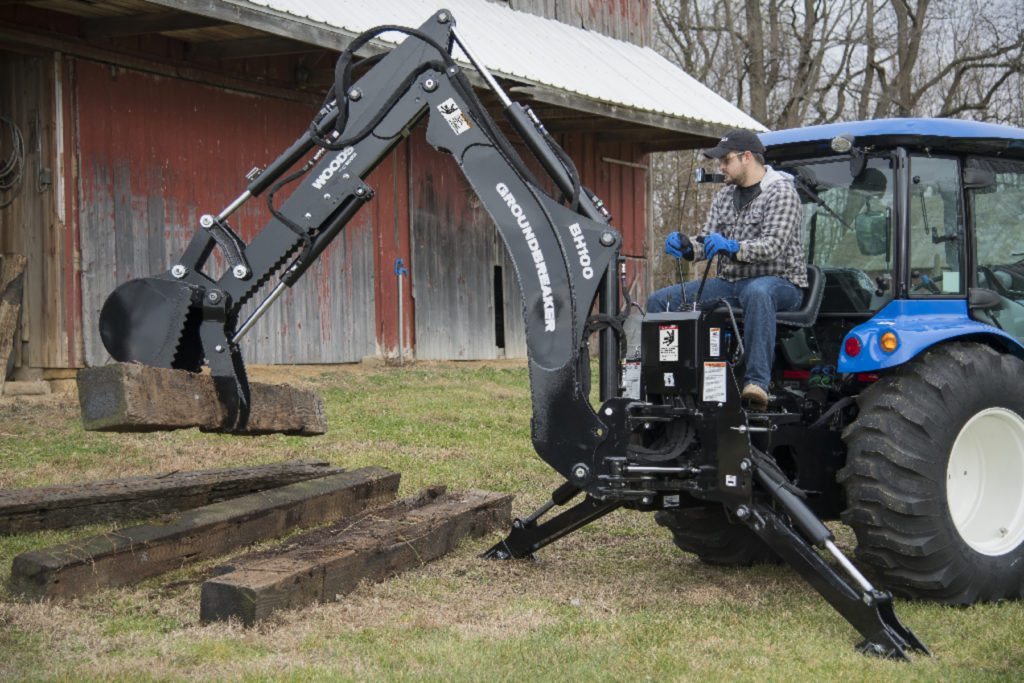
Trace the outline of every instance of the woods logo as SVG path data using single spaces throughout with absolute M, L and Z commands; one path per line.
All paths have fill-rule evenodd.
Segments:
M 314 188 L 319 190 L 323 189 L 327 182 L 340 170 L 348 166 L 357 155 L 353 147 L 350 146 L 345 148 L 335 156 L 324 170 L 320 174 L 312 184 Z

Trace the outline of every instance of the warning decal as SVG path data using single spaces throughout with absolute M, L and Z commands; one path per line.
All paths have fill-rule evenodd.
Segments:
M 661 325 L 659 328 L 659 361 L 663 362 L 679 360 L 679 330 L 678 325 Z
M 709 352 L 711 356 L 717 357 L 721 355 L 720 346 L 721 332 L 721 328 L 713 327 L 708 329 L 710 334 L 709 341 L 710 350 Z
M 702 400 L 706 402 L 717 402 L 722 403 L 726 402 L 727 398 L 726 388 L 727 366 L 726 362 L 704 362 L 704 369 Z
M 456 135 L 460 135 L 472 127 L 469 121 L 463 113 L 453 98 L 449 98 L 437 107 L 439 111 L 444 117 Z

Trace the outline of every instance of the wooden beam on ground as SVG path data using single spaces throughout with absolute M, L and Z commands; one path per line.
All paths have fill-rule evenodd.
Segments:
M 294 529 L 306 528 L 335 520 L 393 500 L 398 488 L 400 475 L 381 468 L 369 467 L 260 492 L 187 511 L 158 522 L 124 529 L 18 555 L 13 560 L 10 584 L 13 592 L 29 598 L 70 599 L 104 588 L 131 584 L 190 563 L 220 555 L 252 543 L 276 537 Z
M 0 254 L 0 394 L 2 394 L 6 377 L 12 363 L 14 347 L 21 309 L 24 271 L 27 264 L 27 256 L 12 254 Z
M 77 380 L 83 427 L 87 430 L 129 432 L 167 430 L 197 427 L 206 431 L 219 431 L 225 417 L 225 410 L 218 398 L 212 376 L 130 363 L 117 363 L 109 365 L 83 369 L 78 374 Z M 282 433 L 300 435 L 318 435 L 327 432 L 323 400 L 313 392 L 285 385 L 251 383 L 251 410 L 247 427 L 236 433 L 251 434 Z
M 498 527 L 508 527 L 511 516 L 511 496 L 479 491 L 446 494 L 439 488 L 427 492 L 417 500 L 400 502 L 366 513 L 356 520 L 349 520 L 290 539 L 284 550 L 256 553 L 236 559 L 231 565 L 233 570 L 204 582 L 201 592 L 200 619 L 205 622 L 235 618 L 249 626 L 281 609 L 300 607 L 316 602 L 333 601 L 350 592 L 363 580 L 378 581 L 438 558 L 454 549 L 463 538 L 480 536 Z
M 71 485 L 18 489 L 0 490 L 0 534 L 10 534 L 49 529 L 61 529 L 86 524 L 144 519 L 198 507 L 268 489 L 343 472 L 323 461 L 291 461 L 251 467 L 169 472 L 164 474 L 110 480 Z

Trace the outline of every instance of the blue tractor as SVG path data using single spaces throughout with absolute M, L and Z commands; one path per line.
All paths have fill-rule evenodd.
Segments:
M 877 582 L 899 595 L 954 604 L 1020 598 L 1024 589 L 1024 205 L 1024 129 L 982 123 L 936 119 L 893 119 L 824 125 L 762 134 L 768 164 L 793 176 L 804 206 L 804 239 L 812 280 L 802 312 L 781 316 L 769 411 L 773 416 L 769 430 L 752 437 L 808 495 L 807 503 L 822 518 L 841 518 L 857 534 L 856 556 Z M 677 545 L 715 564 L 746 564 L 779 558 L 744 526 L 732 524 L 720 510 L 700 507 L 658 513 L 658 521 L 672 531 Z

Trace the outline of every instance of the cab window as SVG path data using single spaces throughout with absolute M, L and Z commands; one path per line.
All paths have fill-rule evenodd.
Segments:
M 890 160 L 886 157 L 869 157 L 865 167 L 855 178 L 852 174 L 850 160 L 846 158 L 781 165 L 781 170 L 794 176 L 796 186 L 803 205 L 803 241 L 808 262 L 820 266 L 825 277 L 825 289 L 820 315 L 869 315 L 878 311 L 892 298 L 891 275 L 893 252 L 892 228 L 893 176 Z
M 910 159 L 909 214 L 908 248 L 911 274 L 910 292 L 912 297 L 952 295 L 962 295 L 964 291 L 962 270 L 963 234 L 963 208 L 959 163 L 957 159 L 918 155 L 912 155 Z
M 974 187 L 968 186 L 967 195 L 971 210 L 971 225 L 976 264 L 973 286 L 986 289 L 999 295 L 995 305 L 971 311 L 975 318 L 1004 330 L 1024 342 L 1024 162 L 1003 159 L 968 158 L 967 168 L 972 177 Z

